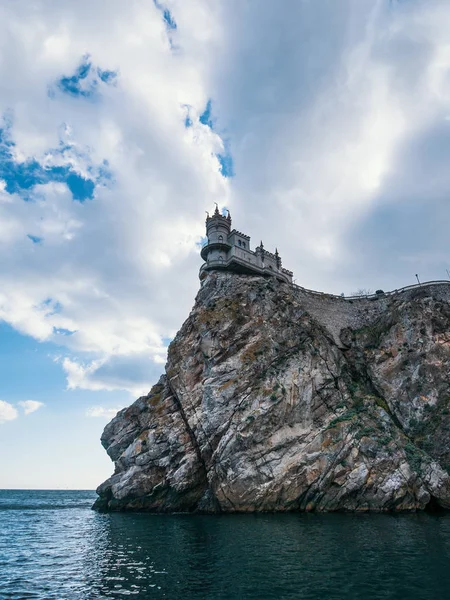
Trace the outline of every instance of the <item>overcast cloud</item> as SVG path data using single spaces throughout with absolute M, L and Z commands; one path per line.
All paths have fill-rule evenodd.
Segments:
M 199 251 L 205 214 L 216 203 L 230 208 L 235 226 L 271 250 L 277 245 L 284 262 L 302 286 L 338 293 L 364 288 L 396 288 L 413 282 L 417 271 L 423 279 L 443 279 L 449 266 L 448 243 L 450 172 L 450 3 L 443 1 L 333 0 L 217 0 L 123 1 L 20 0 L 0 6 L 0 318 L 21 332 L 56 344 L 54 358 L 65 372 L 69 388 L 127 390 L 136 395 L 145 393 L 163 370 L 167 344 L 191 309 L 198 286 Z M 2 420 L 14 418 L 15 412 L 3 403 Z

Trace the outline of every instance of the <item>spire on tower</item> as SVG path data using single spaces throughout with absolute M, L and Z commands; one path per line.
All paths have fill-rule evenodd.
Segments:
M 215 203 L 216 206 L 214 214 L 217 215 L 221 214 L 219 212 L 218 205 L 219 204 Z
M 281 268 L 281 259 L 278 252 L 278 250 L 276 247 L 275 253 L 276 263 L 278 268 Z
M 229 210 L 227 208 L 227 219 L 231 224 L 231 214 Z

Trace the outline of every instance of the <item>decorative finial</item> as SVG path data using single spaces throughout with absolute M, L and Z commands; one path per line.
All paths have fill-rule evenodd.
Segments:
M 214 214 L 216 215 L 220 215 L 219 214 L 218 204 L 215 202 L 216 207 L 215 210 Z
M 227 220 L 231 222 L 231 214 L 229 210 L 227 208 Z
M 207 211 L 205 211 L 208 219 L 209 217 L 210 219 L 209 212 Z
M 264 246 L 262 241 L 261 239 L 260 245 L 261 249 L 264 249 Z

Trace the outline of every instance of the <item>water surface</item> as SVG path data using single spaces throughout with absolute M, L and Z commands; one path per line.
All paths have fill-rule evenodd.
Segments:
M 177 515 L 119 514 L 101 515 L 90 510 L 96 493 L 89 491 L 0 491 L 0 599 L 76 600 L 116 599 L 130 596 L 141 600 L 162 598 L 196 600 L 234 599 L 285 600 L 369 599 L 429 600 L 450 598 L 450 515 L 316 515 L 312 514 L 199 516 Z

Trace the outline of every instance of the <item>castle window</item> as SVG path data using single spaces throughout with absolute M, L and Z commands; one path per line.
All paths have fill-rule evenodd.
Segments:
M 242 243 L 243 248 L 247 247 L 246 246 L 245 242 L 242 242 Z
M 221 235 L 219 235 L 218 238 L 219 243 L 222 243 L 223 241 L 223 236 Z
M 238 240 L 238 245 L 241 246 L 242 246 L 242 244 L 241 240 Z
M 218 259 L 219 261 L 220 262 L 222 263 L 223 261 L 223 257 L 221 256 L 220 255 Z

